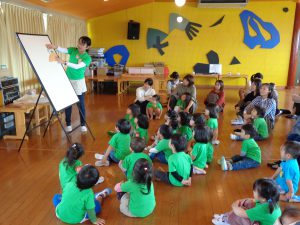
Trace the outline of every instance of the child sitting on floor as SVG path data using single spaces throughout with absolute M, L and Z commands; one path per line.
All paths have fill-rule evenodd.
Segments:
M 153 161 L 156 157 L 161 163 L 168 164 L 168 159 L 171 154 L 172 156 L 172 150 L 169 145 L 171 136 L 172 136 L 172 130 L 170 126 L 164 124 L 160 126 L 158 133 L 158 137 L 159 141 L 158 141 L 157 145 L 149 150 L 150 157 Z
M 177 100 L 176 105 L 174 109 L 174 111 L 179 112 L 183 112 L 186 108 L 192 99 L 191 94 L 189 93 L 183 93 L 179 99 Z
M 148 155 L 143 152 L 146 146 L 145 144 L 145 140 L 143 138 L 137 137 L 131 138 L 130 149 L 133 152 L 124 158 L 126 159 L 120 161 L 119 164 L 120 169 L 126 174 L 128 180 L 132 179 L 132 175 L 134 166 L 137 160 L 142 159 L 142 158 L 148 160 L 152 165 L 152 162 Z
M 205 115 L 207 118 L 206 125 L 213 130 L 213 135 L 212 144 L 216 145 L 220 144 L 220 141 L 218 139 L 218 115 L 217 106 L 214 104 L 208 104 L 207 106 L 206 104 Z
M 174 186 L 182 187 L 183 186 L 191 186 L 191 179 L 193 172 L 193 168 L 192 161 L 191 157 L 187 154 L 185 153 L 187 146 L 187 142 L 184 136 L 183 136 L 179 134 L 174 134 L 171 139 L 170 146 L 172 150 L 173 154 L 169 157 L 168 162 L 168 172 L 165 172 L 161 170 L 156 170 L 154 171 L 154 175 L 156 180 L 165 182 Z
M 205 168 L 207 168 L 207 144 L 209 140 L 207 139 L 209 138 L 208 129 L 205 128 L 207 127 L 196 127 L 194 131 L 194 139 L 196 142 L 193 147 L 191 154 L 191 157 L 193 161 L 193 174 L 206 174 Z
M 132 179 L 129 180 L 123 183 L 123 182 L 116 184 L 114 189 L 119 193 L 125 192 L 120 199 L 120 212 L 129 217 L 146 217 L 152 213 L 156 205 L 155 197 L 154 192 L 154 187 L 152 181 L 152 167 L 148 160 L 143 158 L 140 158 L 135 162 L 132 174 Z
M 136 125 L 135 120 L 137 117 L 137 116 L 141 114 L 139 105 L 135 104 L 130 104 L 127 109 L 125 117 L 126 120 L 130 122 L 131 128 L 133 132 L 136 128 Z
M 223 171 L 239 170 L 253 168 L 259 167 L 261 163 L 261 152 L 260 148 L 253 138 L 257 135 L 257 133 L 254 128 L 251 124 L 247 124 L 242 126 L 241 132 L 241 136 L 243 139 L 241 153 L 240 155 L 233 156 L 230 160 L 226 161 L 224 157 L 224 155 L 221 159 L 221 166 Z
M 212 223 L 216 225 L 273 225 L 277 219 L 281 214 L 281 210 L 278 204 L 279 198 L 279 193 L 276 186 L 275 182 L 270 179 L 257 179 L 253 185 L 253 195 L 254 199 L 244 199 L 238 200 L 232 204 L 232 211 L 221 215 L 215 213 Z
M 62 221 L 66 223 L 73 224 L 82 223 L 88 220 L 90 220 L 93 224 L 102 225 L 106 224 L 104 220 L 96 217 L 96 214 L 100 213 L 101 209 L 101 201 L 109 195 L 112 191 L 111 189 L 107 188 L 102 191 L 98 193 L 94 194 L 92 187 L 96 184 L 99 178 L 99 173 L 97 169 L 93 166 L 89 165 L 84 165 L 81 169 L 78 174 L 76 179 L 66 184 L 63 190 L 62 195 L 56 194 L 53 198 L 53 203 L 55 207 L 56 216 Z
M 153 95 L 149 103 L 147 104 L 146 109 L 146 113 L 149 120 L 152 120 L 154 115 L 155 115 L 155 119 L 160 119 L 162 112 L 163 109 L 161 104 L 160 101 L 160 96 L 158 95 Z
M 180 120 L 180 124 L 179 133 L 185 137 L 188 142 L 190 142 L 192 140 L 193 136 L 193 132 L 190 126 L 190 121 L 192 117 L 192 115 L 186 112 L 180 112 L 179 115 Z
M 288 141 L 280 148 L 280 153 L 282 161 L 279 167 L 271 178 L 276 179 L 276 183 L 278 184 L 280 191 L 280 201 L 300 202 L 300 197 L 295 195 L 296 194 L 298 190 L 299 180 L 299 167 L 296 159 L 300 154 L 300 145 L 298 142 Z
M 117 132 L 111 139 L 109 142 L 109 145 L 104 155 L 99 154 L 95 154 L 95 158 L 99 160 L 100 161 L 96 161 L 95 165 L 98 166 L 109 166 L 110 162 L 119 163 L 120 160 L 123 160 L 126 156 L 130 154 L 130 133 L 131 127 L 130 123 L 126 120 L 124 119 L 120 119 L 117 123 L 115 128 Z
M 136 126 L 135 135 L 136 137 L 140 137 L 144 139 L 146 144 L 148 143 L 149 137 L 148 133 L 149 123 L 147 116 L 143 114 L 140 114 L 135 120 Z

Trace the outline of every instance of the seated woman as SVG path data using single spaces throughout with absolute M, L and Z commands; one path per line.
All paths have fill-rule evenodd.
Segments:
M 148 78 L 144 81 L 144 85 L 143 86 L 136 89 L 136 97 L 135 104 L 139 105 L 140 106 L 140 110 L 142 114 L 146 115 L 146 107 L 149 102 L 152 98 L 152 96 L 156 94 L 155 90 L 152 87 L 153 83 L 153 79 L 149 78 Z
M 247 94 L 249 94 L 251 92 L 250 89 L 252 82 L 256 79 L 258 79 L 262 81 L 263 80 L 263 76 L 262 74 L 258 72 L 258 73 L 252 75 L 250 79 L 250 81 L 245 88 L 243 88 L 239 90 L 239 94 L 240 100 L 243 100 Z
M 168 104 L 168 110 L 174 110 L 175 107 L 178 99 L 182 98 L 181 97 L 184 93 L 188 93 L 190 94 L 192 99 L 191 100 L 184 110 L 185 112 L 189 112 L 191 113 L 195 112 L 197 107 L 196 92 L 196 88 L 194 84 L 194 78 L 193 76 L 189 74 L 184 77 L 183 82 L 177 85 L 176 89 L 175 89 L 170 97 Z
M 204 103 L 206 106 L 210 104 L 212 104 L 217 105 L 218 109 L 218 112 L 222 112 L 225 106 L 225 97 L 224 88 L 224 84 L 222 80 L 218 80 L 215 82 L 215 86 L 213 90 L 211 91 L 210 91 L 205 100 Z
M 177 85 L 181 83 L 179 78 L 181 77 L 179 76 L 178 72 L 174 71 L 176 72 L 174 72 L 170 75 L 171 81 L 170 79 L 167 83 L 167 91 L 168 95 L 171 95 L 174 90 L 176 89 Z

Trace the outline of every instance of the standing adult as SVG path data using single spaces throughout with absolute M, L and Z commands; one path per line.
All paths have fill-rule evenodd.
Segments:
M 136 95 L 135 104 L 139 105 L 141 113 L 146 115 L 146 108 L 147 104 L 151 101 L 152 97 L 152 96 L 156 94 L 155 90 L 152 88 L 153 84 L 153 80 L 152 78 L 148 78 L 144 81 L 144 85 L 143 86 L 136 89 Z
M 194 78 L 192 75 L 188 74 L 183 78 L 183 82 L 177 85 L 176 89 L 175 89 L 170 97 L 168 104 L 168 110 L 174 110 L 175 107 L 178 99 L 185 93 L 189 93 L 191 95 L 191 99 L 184 110 L 186 112 L 194 113 L 195 112 L 197 107 L 196 92 L 196 88 L 194 84 Z
M 49 49 L 55 49 L 59 52 L 70 55 L 69 62 L 65 61 L 58 57 L 57 57 L 56 61 L 66 66 L 67 66 L 66 73 L 79 99 L 78 106 L 81 112 L 80 114 L 81 132 L 87 132 L 85 116 L 85 110 L 84 95 L 87 90 L 84 75 L 85 70 L 89 66 L 91 62 L 91 57 L 88 55 L 87 51 L 91 45 L 91 39 L 86 36 L 81 36 L 78 41 L 77 47 L 63 48 L 52 44 L 48 44 L 45 46 Z M 72 106 L 65 109 L 66 131 L 71 132 L 72 131 L 71 118 L 72 110 Z

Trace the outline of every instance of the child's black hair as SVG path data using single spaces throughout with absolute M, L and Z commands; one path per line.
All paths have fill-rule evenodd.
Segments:
M 147 190 L 146 192 L 142 190 L 141 191 L 142 194 L 146 195 L 150 193 L 151 186 L 152 182 L 152 166 L 147 159 L 140 158 L 142 159 L 137 160 L 135 164 L 133 170 L 133 174 L 132 172 L 134 182 L 138 183 L 139 184 L 144 184 L 147 186 Z
M 257 112 L 257 116 L 261 118 L 264 118 L 265 114 L 265 109 L 257 105 L 255 105 L 252 110 L 255 109 Z
M 256 87 L 255 92 L 256 96 L 260 95 L 260 89 L 262 84 L 261 79 L 254 79 L 252 82 L 255 86 Z
M 187 92 L 186 92 L 182 94 L 186 96 L 186 99 L 184 100 L 185 106 L 186 108 L 192 99 L 191 94 Z
M 284 209 L 280 218 L 279 217 L 280 224 L 284 225 L 283 220 L 286 218 L 290 219 L 292 223 L 297 222 L 295 225 L 299 225 L 300 223 L 298 223 L 300 219 L 300 209 L 298 207 L 291 205 L 288 206 Z
M 67 151 L 65 158 L 64 164 L 66 164 L 71 167 L 74 166 L 75 162 L 84 154 L 84 149 L 82 145 L 78 143 L 74 143 Z
M 134 137 L 132 138 L 131 139 L 130 146 L 133 151 L 133 152 L 138 153 L 143 152 L 146 146 L 145 140 L 143 138 L 139 137 Z
M 193 113 L 193 118 L 195 125 L 195 127 L 204 126 L 205 126 L 206 122 L 206 119 L 204 115 L 200 113 L 195 113 L 194 115 Z
M 119 119 L 116 125 L 119 130 L 122 134 L 129 134 L 131 129 L 131 127 L 130 122 L 125 119 Z
M 176 111 L 172 110 L 168 110 L 166 114 L 168 118 L 169 116 L 170 119 L 175 118 L 177 119 L 178 117 L 178 115 Z
M 99 173 L 97 169 L 94 166 L 90 165 L 86 165 L 82 167 L 77 176 L 77 187 L 82 190 L 84 189 L 88 189 L 94 186 L 97 182 L 99 178 Z
M 82 43 L 87 45 L 87 47 L 91 46 L 91 39 L 89 37 L 85 36 L 81 36 L 79 39 Z
M 242 126 L 241 129 L 242 130 L 244 130 L 245 134 L 250 136 L 250 138 L 255 138 L 253 137 L 257 136 L 257 132 L 252 124 L 246 124 Z
M 208 103 L 206 106 L 206 108 L 209 112 L 209 117 L 212 118 L 218 118 L 218 109 L 216 104 Z
M 290 154 L 294 159 L 300 156 L 300 142 L 294 141 L 286 141 L 283 146 L 283 149 L 286 154 Z
M 224 89 L 224 84 L 223 80 L 218 80 L 214 83 L 217 84 L 217 82 L 220 86 L 220 91 L 223 91 Z
M 149 127 L 149 121 L 147 116 L 143 114 L 141 114 L 137 116 L 137 123 L 138 127 L 145 129 L 148 129 Z
M 273 213 L 274 209 L 277 207 L 279 207 L 278 204 L 279 199 L 280 195 L 276 184 L 274 180 L 262 178 L 255 181 L 253 185 L 253 190 L 257 192 L 260 197 L 266 199 L 267 202 L 269 206 L 269 212 L 270 214 Z
M 170 75 L 170 78 L 177 80 L 179 77 L 179 73 L 175 71 Z
M 153 98 L 158 102 L 160 102 L 160 96 L 158 95 L 153 95 L 152 98 Z
M 179 113 L 180 121 L 181 126 L 190 126 L 190 121 L 192 117 L 192 115 L 186 112 L 181 112 Z
M 262 80 L 263 79 L 263 75 L 262 74 L 258 72 L 258 73 L 252 75 L 250 79 L 252 83 L 255 79 L 259 79 Z
M 174 147 L 176 152 L 182 152 L 186 150 L 187 146 L 187 141 L 185 137 L 183 135 L 179 134 L 175 134 L 173 135 L 172 135 L 171 139 L 171 143 Z
M 136 104 L 131 104 L 127 107 L 131 110 L 132 114 L 132 115 L 135 119 L 139 114 L 141 114 L 140 110 L 140 106 Z
M 176 131 L 179 127 L 179 122 L 177 118 L 173 118 L 171 119 L 170 120 L 169 126 L 173 129 L 171 130 Z
M 153 79 L 152 78 L 148 78 L 143 82 L 146 83 L 150 86 L 154 85 L 153 84 Z
M 209 141 L 209 136 L 208 129 L 205 129 L 207 128 L 203 126 L 201 127 L 196 127 L 194 131 L 194 138 L 197 143 L 202 143 L 207 144 Z
M 164 124 L 162 125 L 161 125 L 159 129 L 159 133 L 163 136 L 164 139 L 170 139 L 172 136 L 172 128 L 169 126 Z

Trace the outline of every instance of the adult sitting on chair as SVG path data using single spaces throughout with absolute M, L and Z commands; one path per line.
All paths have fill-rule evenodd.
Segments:
M 168 110 L 174 110 L 175 107 L 178 99 L 185 93 L 189 93 L 190 94 L 192 98 L 191 100 L 184 110 L 186 112 L 194 113 L 195 112 L 197 107 L 196 92 L 196 88 L 194 84 L 194 77 L 191 75 L 189 74 L 184 77 L 183 82 L 177 85 L 176 89 L 175 89 L 170 97 L 168 104 Z
M 152 96 L 156 94 L 155 90 L 152 87 L 153 83 L 153 79 L 149 78 L 148 78 L 144 81 L 144 85 L 143 86 L 136 89 L 136 97 L 135 104 L 139 105 L 141 113 L 146 115 L 146 107 L 149 102 L 150 99 L 151 101 Z

